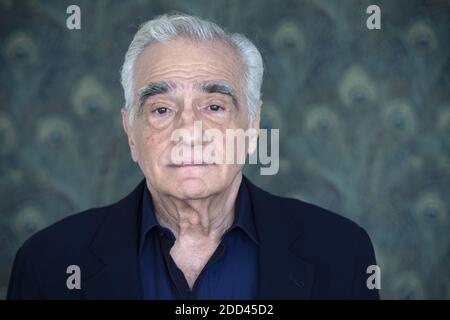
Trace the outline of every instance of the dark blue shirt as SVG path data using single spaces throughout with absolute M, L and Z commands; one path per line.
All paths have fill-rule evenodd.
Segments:
M 197 278 L 191 290 L 181 270 L 177 267 L 170 254 L 170 250 L 176 239 L 172 232 L 158 224 L 154 211 L 151 195 L 148 189 L 144 188 L 139 249 L 141 282 L 143 299 L 256 299 L 258 288 L 258 264 L 257 260 L 258 250 L 258 239 L 253 217 L 253 213 L 246 184 L 242 182 L 239 190 L 237 208 L 233 224 L 224 234 L 219 245 Z

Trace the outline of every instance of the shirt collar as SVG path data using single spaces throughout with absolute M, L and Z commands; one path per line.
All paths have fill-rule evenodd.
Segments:
M 256 228 L 254 220 L 254 215 L 250 200 L 249 193 L 246 183 L 242 180 L 239 190 L 237 203 L 238 207 L 234 221 L 232 225 L 226 233 L 230 232 L 232 230 L 236 227 L 240 228 L 252 239 L 255 244 L 258 244 L 258 237 Z
M 152 229 L 160 226 L 156 219 L 156 217 L 154 213 L 154 209 L 152 199 L 150 193 L 146 184 L 145 185 L 142 198 L 142 209 L 141 216 L 139 244 L 139 253 L 141 253 L 143 249 L 146 234 Z
M 256 227 L 254 221 L 254 217 L 248 190 L 247 186 L 242 179 L 238 193 L 238 202 L 237 200 L 238 209 L 232 226 L 228 229 L 224 235 L 230 232 L 237 227 L 243 230 L 252 240 L 256 244 L 258 244 L 258 237 Z M 145 184 L 142 200 L 142 206 L 139 243 L 139 253 L 141 253 L 147 233 L 154 228 L 161 227 L 157 221 L 155 216 L 153 204 L 150 192 Z

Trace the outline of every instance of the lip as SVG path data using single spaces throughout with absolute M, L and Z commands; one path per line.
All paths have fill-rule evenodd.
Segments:
M 215 165 L 215 164 L 202 163 L 198 164 L 192 163 L 184 163 L 180 164 L 170 164 L 167 166 L 175 168 L 192 167 L 203 167 Z

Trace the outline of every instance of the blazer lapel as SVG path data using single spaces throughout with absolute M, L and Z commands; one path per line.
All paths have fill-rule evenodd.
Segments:
M 88 299 L 141 299 L 141 292 L 139 272 L 138 253 L 137 245 L 138 237 L 138 227 L 139 211 L 143 189 L 145 185 L 145 178 L 135 189 L 132 193 L 118 203 L 109 208 L 110 211 L 101 225 L 91 245 L 91 250 L 95 256 L 101 260 L 102 264 L 95 270 L 88 271 L 93 276 L 88 276 L 84 283 L 84 291 Z
M 315 265 L 301 258 L 301 252 L 294 249 L 299 247 L 293 245 L 301 242 L 301 227 L 294 217 L 290 215 L 288 208 L 283 208 L 284 201 L 280 201 L 278 197 L 273 196 L 257 187 L 244 177 L 245 184 L 247 183 L 253 208 L 259 239 L 259 299 L 306 299 L 310 298 L 312 289 L 315 271 Z

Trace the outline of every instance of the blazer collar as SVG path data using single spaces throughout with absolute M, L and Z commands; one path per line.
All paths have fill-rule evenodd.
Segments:
M 314 265 L 301 258 L 299 251 L 293 248 L 293 244 L 301 240 L 301 226 L 286 208 L 282 208 L 285 202 L 252 184 L 244 175 L 242 181 L 246 184 L 254 215 L 259 241 L 259 299 L 304 299 L 310 297 L 315 271 Z M 145 184 L 144 178 L 135 189 L 126 197 L 117 203 L 104 209 L 109 211 L 96 234 L 90 248 L 96 257 L 101 261 L 84 274 L 88 275 L 84 283 L 84 291 L 88 299 L 141 299 L 142 295 L 140 282 L 138 254 L 139 216 Z
M 141 299 L 142 295 L 141 290 L 139 270 L 138 251 L 138 213 L 140 209 L 142 196 L 145 185 L 145 178 L 138 185 L 129 195 L 117 203 L 109 207 L 105 208 L 108 212 L 104 220 L 100 226 L 90 247 L 95 256 L 101 260 L 102 264 L 92 276 L 85 280 L 84 289 L 87 299 Z
M 252 184 L 245 176 L 243 179 L 248 187 L 255 216 L 255 221 L 260 241 L 259 252 L 259 299 L 306 299 L 310 298 L 315 274 L 315 266 L 301 257 L 301 253 L 298 249 L 301 243 L 302 223 L 292 215 L 292 211 L 285 207 L 286 200 L 276 197 Z

